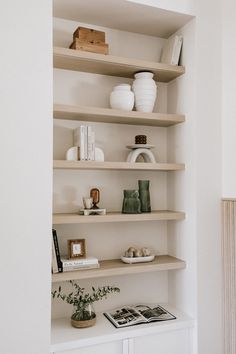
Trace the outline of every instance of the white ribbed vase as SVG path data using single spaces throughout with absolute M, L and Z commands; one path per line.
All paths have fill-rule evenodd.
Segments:
M 128 84 L 121 84 L 114 87 L 113 90 L 110 95 L 110 104 L 111 108 L 116 109 L 130 111 L 133 109 L 134 105 L 134 94 L 131 90 L 131 86 Z
M 151 72 L 139 72 L 134 75 L 135 79 L 132 86 L 132 89 L 134 93 L 135 103 L 135 107 L 137 111 L 146 112 L 152 112 L 155 104 L 157 93 L 157 89 L 155 81 L 153 79 L 153 73 Z

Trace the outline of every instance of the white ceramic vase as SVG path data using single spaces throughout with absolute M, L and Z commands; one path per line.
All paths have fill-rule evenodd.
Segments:
M 155 104 L 157 93 L 157 89 L 155 81 L 153 79 L 153 73 L 151 72 L 140 72 L 135 74 L 135 79 L 133 83 L 132 88 L 134 93 L 135 101 L 135 107 L 137 111 L 144 112 L 152 112 Z
M 121 84 L 114 87 L 113 90 L 110 95 L 110 104 L 111 108 L 116 109 L 130 111 L 133 109 L 134 105 L 134 94 L 131 90 L 131 86 L 128 84 Z

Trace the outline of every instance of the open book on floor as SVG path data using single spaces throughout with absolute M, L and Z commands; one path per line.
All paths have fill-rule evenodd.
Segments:
M 118 308 L 112 310 L 103 314 L 112 322 L 115 327 L 120 328 L 134 325 L 139 324 L 152 322 L 157 321 L 164 321 L 169 320 L 176 319 L 176 317 L 159 305 L 149 305 L 140 304 L 132 306 L 125 306 Z

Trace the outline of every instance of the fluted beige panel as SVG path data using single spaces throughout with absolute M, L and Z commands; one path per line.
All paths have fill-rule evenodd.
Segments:
M 223 268 L 224 302 L 224 354 L 236 354 L 236 199 L 227 199 L 222 200 L 223 228 L 222 238 L 223 258 Z

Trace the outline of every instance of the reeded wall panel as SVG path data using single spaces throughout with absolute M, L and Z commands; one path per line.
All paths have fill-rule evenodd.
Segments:
M 236 199 L 223 199 L 222 202 L 223 229 L 222 236 L 223 264 L 223 281 L 224 291 L 223 295 L 224 307 L 224 354 L 236 354 Z

